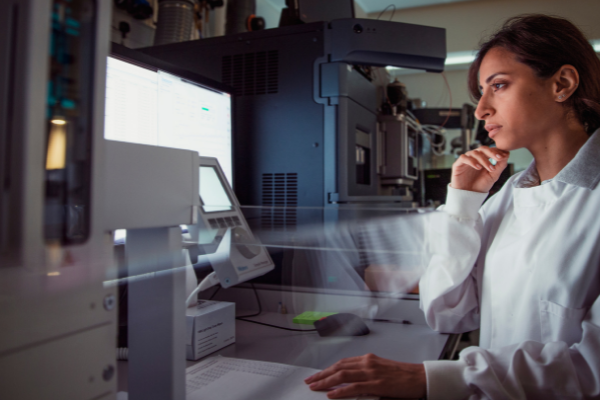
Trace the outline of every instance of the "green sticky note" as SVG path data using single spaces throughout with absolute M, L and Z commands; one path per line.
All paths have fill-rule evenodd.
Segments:
M 293 322 L 299 324 L 313 325 L 315 321 L 319 320 L 323 318 L 338 313 L 328 312 L 324 312 L 308 311 L 294 317 Z

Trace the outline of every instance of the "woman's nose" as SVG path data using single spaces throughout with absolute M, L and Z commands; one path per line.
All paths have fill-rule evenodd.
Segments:
M 483 95 L 480 99 L 475 111 L 475 117 L 480 120 L 484 120 L 486 119 L 494 113 L 493 109 L 489 103 L 487 96 Z

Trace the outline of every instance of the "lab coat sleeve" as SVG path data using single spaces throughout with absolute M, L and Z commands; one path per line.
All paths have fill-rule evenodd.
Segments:
M 488 194 L 455 189 L 449 186 L 446 205 L 429 215 L 426 232 L 426 241 L 430 258 L 419 284 L 420 292 L 420 304 L 427 322 L 432 329 L 447 333 L 455 333 L 473 330 L 479 328 L 479 307 L 475 265 L 481 246 L 481 235 L 483 223 L 479 210 Z
M 600 399 L 600 299 L 597 299 L 582 321 L 582 339 L 570 347 L 565 343 L 560 341 L 545 343 L 530 341 L 491 350 L 486 350 L 476 347 L 470 347 L 462 351 L 458 361 L 428 361 L 424 362 L 427 379 L 428 400 L 443 399 L 447 400 L 462 399 Z

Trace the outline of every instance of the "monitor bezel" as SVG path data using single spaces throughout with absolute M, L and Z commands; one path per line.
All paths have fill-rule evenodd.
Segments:
M 170 63 L 111 41 L 111 47 L 109 56 L 131 63 L 140 67 L 156 71 L 160 70 L 180 77 L 192 83 L 216 92 L 228 94 L 231 99 L 230 120 L 231 132 L 231 149 L 232 175 L 230 184 L 232 189 L 234 188 L 235 176 L 235 129 L 235 121 L 233 117 L 235 112 L 234 88 L 219 82 L 182 68 Z

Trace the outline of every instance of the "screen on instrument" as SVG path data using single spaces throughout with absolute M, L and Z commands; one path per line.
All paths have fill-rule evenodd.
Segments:
M 200 195 L 203 211 L 207 213 L 226 211 L 232 210 L 232 203 L 222 182 L 215 168 L 211 166 L 200 166 L 200 172 L 199 176 L 200 182 Z
M 201 156 L 214 157 L 218 159 L 227 181 L 232 185 L 232 153 L 231 112 L 232 100 L 230 94 L 189 80 L 162 70 L 114 57 L 108 57 L 107 69 L 105 120 L 105 139 L 199 151 Z

